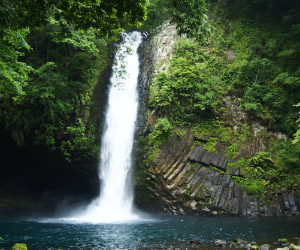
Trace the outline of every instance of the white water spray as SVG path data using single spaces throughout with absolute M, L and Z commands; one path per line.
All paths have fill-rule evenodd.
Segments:
M 117 53 L 113 68 L 114 72 L 110 80 L 111 86 L 110 86 L 106 118 L 106 123 L 102 140 L 99 174 L 101 181 L 101 187 L 100 196 L 90 204 L 87 210 L 79 220 L 94 222 L 115 222 L 132 220 L 138 218 L 131 213 L 133 194 L 131 179 L 131 157 L 134 135 L 135 123 L 137 118 L 138 102 L 137 84 L 138 82 L 139 64 L 137 51 L 138 47 L 141 42 L 141 34 L 138 32 L 123 35 L 123 40 Z

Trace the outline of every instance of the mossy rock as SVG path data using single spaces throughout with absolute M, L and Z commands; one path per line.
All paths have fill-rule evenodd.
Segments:
M 28 250 L 27 245 L 23 243 L 17 243 L 9 250 Z
M 252 245 L 251 248 L 252 250 L 256 250 L 259 249 L 259 246 L 255 245 Z
M 287 241 L 287 239 L 285 238 L 283 238 L 278 240 L 282 243 L 286 243 Z
M 300 250 L 300 246 L 297 246 L 293 244 L 291 244 L 290 247 L 290 249 L 295 250 Z

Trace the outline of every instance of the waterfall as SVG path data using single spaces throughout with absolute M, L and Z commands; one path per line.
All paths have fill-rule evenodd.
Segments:
M 106 115 L 106 120 L 101 145 L 101 153 L 99 171 L 99 176 L 101 181 L 100 196 L 90 204 L 87 210 L 81 218 L 83 221 L 100 222 L 109 222 L 129 220 L 136 218 L 131 212 L 133 197 L 133 184 L 131 178 L 131 156 L 133 144 L 135 125 L 137 117 L 138 103 L 138 95 L 137 90 L 139 67 L 138 55 L 137 50 L 142 38 L 140 32 L 133 32 L 128 34 L 123 34 L 123 41 L 119 46 L 115 59 L 113 67 L 113 74 L 110 80 L 108 103 Z

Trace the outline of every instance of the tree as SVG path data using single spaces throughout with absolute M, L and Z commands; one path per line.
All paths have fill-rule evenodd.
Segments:
M 78 29 L 82 29 L 86 30 L 92 27 L 98 31 L 98 35 L 107 35 L 111 36 L 117 34 L 125 24 L 139 26 L 146 17 L 146 0 L 128 0 L 124 1 L 114 0 L 107 1 L 101 0 L 36 0 L 29 1 L 19 0 L 0 0 L 0 27 L 5 28 L 20 29 L 30 27 L 43 27 L 47 22 L 49 12 L 56 10 L 60 10 L 54 14 L 57 15 L 61 15 L 70 23 L 77 25 Z
M 0 98 L 4 98 L 11 94 L 13 97 L 24 94 L 23 88 L 27 85 L 28 75 L 32 68 L 25 63 L 18 61 L 19 56 L 21 56 L 25 53 L 23 53 L 18 50 L 24 48 L 29 49 L 30 47 L 25 40 L 25 37 L 28 32 L 28 29 L 17 31 L 7 29 L 2 31 L 2 39 L 0 36 Z
M 116 0 L 108 1 L 84 0 L 77 1 L 71 0 L 35 0 L 31 1 L 15 0 L 0 0 L 0 43 L 1 47 L 0 64 L 0 79 L 1 83 L 0 90 L 0 98 L 7 94 L 7 91 L 12 93 L 14 97 L 20 95 L 24 94 L 22 88 L 26 85 L 28 74 L 32 68 L 19 61 L 19 56 L 24 55 L 20 51 L 30 48 L 26 42 L 25 37 L 29 30 L 28 28 L 41 28 L 45 26 L 50 19 L 55 20 L 60 20 L 59 25 L 59 29 L 54 36 L 61 40 L 71 35 L 69 25 L 75 25 L 78 30 L 87 30 L 92 28 L 94 33 L 98 35 L 115 38 L 118 36 L 122 28 L 126 25 L 132 25 L 139 26 L 146 17 L 146 8 L 145 6 L 146 0 L 134 0 L 120 1 Z
M 187 35 L 187 37 L 194 38 L 201 43 L 205 42 L 204 38 L 210 33 L 210 29 L 209 25 L 206 20 L 208 18 L 205 14 L 206 10 L 205 5 L 205 0 L 152 0 L 147 3 L 147 20 L 143 24 L 141 28 L 143 30 L 147 30 L 154 29 L 164 21 L 169 20 L 176 25 L 177 30 L 179 35 Z
M 205 6 L 205 0 L 168 0 L 166 4 L 172 15 L 171 23 L 176 23 L 176 27 L 179 35 L 186 34 L 190 38 L 195 38 L 195 40 L 201 43 L 205 43 L 205 38 L 210 32 L 210 28 L 206 20 L 208 18 L 205 14 L 206 9 Z

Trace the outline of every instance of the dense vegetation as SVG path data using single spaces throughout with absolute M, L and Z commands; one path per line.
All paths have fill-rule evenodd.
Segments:
M 204 148 L 209 151 L 215 151 L 216 142 L 219 141 L 227 146 L 226 157 L 233 159 L 238 156 L 240 149 L 253 140 L 249 125 L 245 123 L 228 124 L 228 120 L 232 119 L 230 112 L 226 107 L 226 97 L 231 96 L 235 98 L 235 102 L 247 115 L 247 121 L 260 121 L 267 129 L 260 132 L 257 136 L 267 143 L 267 148 L 255 156 L 250 157 L 245 155 L 237 162 L 228 165 L 228 171 L 235 166 L 242 168 L 242 177 L 237 177 L 237 181 L 250 193 L 257 195 L 268 190 L 282 190 L 300 188 L 300 177 L 299 110 L 300 94 L 299 90 L 300 78 L 300 14 L 300 3 L 296 1 L 229 1 L 224 0 L 216 2 L 208 1 L 208 15 L 213 27 L 210 35 L 206 36 L 206 40 L 199 42 L 192 39 L 182 38 L 177 42 L 170 65 L 166 72 L 160 72 L 150 90 L 150 107 L 172 125 L 181 127 L 194 126 L 194 135 L 199 138 L 206 134 L 210 138 Z M 276 139 L 270 139 L 269 131 L 280 131 L 287 134 L 291 139 L 286 140 Z M 153 150 L 148 159 L 153 158 Z M 152 133 L 158 134 L 155 129 Z
M 90 175 L 95 173 L 98 165 L 102 118 L 106 99 L 108 81 L 112 60 L 117 46 L 113 46 L 114 42 L 118 40 L 121 31 L 126 30 L 138 29 L 146 19 L 148 10 L 148 21 L 152 27 L 142 26 L 140 30 L 148 30 L 161 23 L 152 23 L 155 17 L 151 15 L 151 8 L 161 6 L 163 2 L 142 0 L 126 1 L 93 1 L 87 0 L 75 1 L 69 0 L 49 1 L 41 0 L 26 2 L 18 0 L 9 1 L 1 0 L 0 9 L 0 135 L 1 139 L 0 148 L 5 157 L 2 157 L 0 187 L 13 192 L 8 186 L 10 180 L 16 176 L 21 180 L 25 176 L 30 181 L 38 183 L 36 187 L 55 189 L 55 183 L 63 183 L 67 173 L 72 169 L 76 171 L 66 182 L 81 183 L 77 178 L 81 173 L 89 184 L 98 182 Z M 167 14 L 163 19 L 172 18 L 180 25 L 178 29 L 181 33 L 187 26 L 191 34 L 196 32 L 198 26 L 204 19 L 192 17 L 197 12 L 201 17 L 204 4 L 204 0 L 194 1 L 171 0 L 162 10 Z M 9 139 L 11 135 L 19 147 L 15 146 Z M 48 177 L 47 184 L 43 184 L 43 179 Z M 185 19 L 178 19 L 180 15 L 184 15 Z M 194 13 L 189 13 L 192 7 Z M 14 157 L 14 153 L 21 159 Z M 61 178 L 55 177 L 57 173 Z
M 94 124 L 89 119 L 94 89 L 99 80 L 100 73 L 107 67 L 110 60 L 108 43 L 116 39 L 125 24 L 130 25 L 140 25 L 146 14 L 145 1 L 136 2 L 136 8 L 132 8 L 132 2 L 127 1 L 123 4 L 113 1 L 103 3 L 91 1 L 39 1 L 28 4 L 21 1 L 2 1 L 0 11 L 1 15 L 0 42 L 1 46 L 0 105 L 1 109 L 0 118 L 7 129 L 11 130 L 14 138 L 19 145 L 25 145 L 24 134 L 28 134 L 35 139 L 35 144 L 47 144 L 51 150 L 60 149 L 68 161 L 75 160 L 83 163 L 93 158 L 96 162 L 99 148 L 95 143 L 99 139 L 94 137 Z M 104 98 L 104 93 L 96 99 Z
M 67 160 L 71 161 L 71 152 L 79 160 L 97 153 L 98 148 L 93 137 L 93 124 L 88 124 L 89 112 L 92 103 L 91 98 L 101 72 L 106 68 L 110 59 L 107 52 L 107 44 L 116 39 L 124 27 L 134 26 L 139 27 L 142 21 L 146 19 L 146 9 L 155 6 L 157 10 L 163 3 L 156 1 L 147 4 L 145 0 L 120 2 L 116 1 L 103 2 L 93 1 L 38 1 L 28 4 L 21 1 L 7 1 L 3 0 L 0 9 L 1 16 L 0 23 L 1 66 L 0 105 L 1 109 L 0 118 L 4 122 L 7 129 L 11 129 L 15 140 L 20 145 L 24 145 L 24 133 L 31 133 L 35 138 L 36 144 L 45 143 L 51 150 L 60 149 L 64 154 Z M 204 1 L 168 1 L 164 9 L 178 25 L 179 32 L 187 32 L 191 35 L 195 34 L 196 28 L 204 19 L 203 13 Z M 197 13 L 198 19 L 193 18 Z M 88 151 L 94 152 L 90 155 Z
M 55 32 L 60 30 L 59 22 L 53 20 L 43 27 L 43 31 L 33 30 L 31 35 L 27 35 L 28 46 L 32 47 L 31 51 L 27 53 L 25 61 L 27 67 L 34 69 L 28 76 L 26 83 L 22 88 L 23 94 L 15 96 L 10 92 L 4 93 L 2 97 L 1 110 L 1 116 L 5 120 L 7 128 L 13 128 L 13 135 L 18 144 L 24 144 L 24 133 L 34 132 L 37 144 L 44 142 L 52 148 L 53 150 L 59 146 L 70 161 L 70 151 L 76 149 L 80 151 L 87 149 L 88 145 L 93 142 L 88 135 L 93 130 L 91 126 L 87 132 L 82 119 L 88 117 L 89 109 L 91 102 L 91 97 L 94 88 L 97 83 L 100 72 L 106 67 L 107 63 L 106 40 L 97 38 L 94 32 L 90 31 L 86 33 L 76 30 L 71 25 L 69 29 L 71 36 L 60 41 L 55 38 Z M 71 139 L 58 143 L 55 139 L 59 136 L 69 135 Z M 98 151 L 94 144 L 95 152 Z
M 298 187 L 300 182 L 300 132 L 299 128 L 300 78 L 300 2 L 291 0 L 253 0 L 249 1 L 223 0 L 216 1 L 192 0 L 115 1 L 73 1 L 69 0 L 24 2 L 19 0 L 1 0 L 0 13 L 0 123 L 10 132 L 18 145 L 26 146 L 26 136 L 34 140 L 36 145 L 46 144 L 50 150 L 60 151 L 66 160 L 78 162 L 87 168 L 97 166 L 99 147 L 97 129 L 91 107 L 97 102 L 100 106 L 105 98 L 105 86 L 99 84 L 101 76 L 111 61 L 112 57 L 111 45 L 117 38 L 123 28 L 129 30 L 134 28 L 149 31 L 167 19 L 176 24 L 178 33 L 188 35 L 178 41 L 169 67 L 165 73 L 160 73 L 150 90 L 150 107 L 162 117 L 157 124 L 154 130 L 144 142 L 144 147 L 153 149 L 147 161 L 152 161 L 163 142 L 169 139 L 174 126 L 183 128 L 178 133 L 178 137 L 184 137 L 183 127 L 193 125 L 195 136 L 208 135 L 210 139 L 206 146 L 206 150 L 213 151 L 217 140 L 226 145 L 228 158 L 235 158 L 239 148 L 251 141 L 249 125 L 236 123 L 237 129 L 230 127 L 223 118 L 230 114 L 226 108 L 226 96 L 233 96 L 241 109 L 247 113 L 247 119 L 260 121 L 271 131 L 280 131 L 287 134 L 291 140 L 269 140 L 267 131 L 261 133 L 261 137 L 268 142 L 268 148 L 254 157 L 242 157 L 237 164 L 249 178 L 238 179 L 248 191 L 256 194 L 262 191 L 284 188 L 292 189 Z

